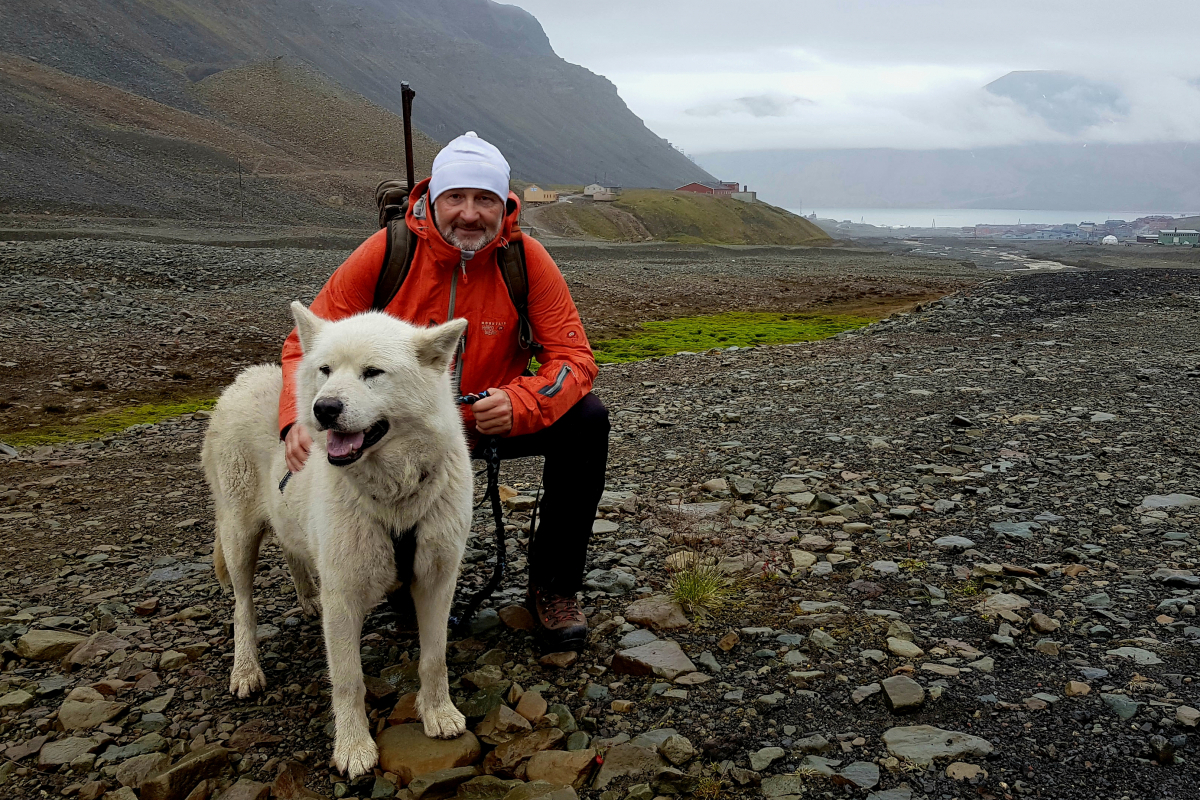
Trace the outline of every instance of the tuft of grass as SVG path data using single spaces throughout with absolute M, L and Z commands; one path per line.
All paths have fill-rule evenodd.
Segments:
M 981 582 L 974 578 L 963 582 L 951 588 L 952 593 L 959 596 L 973 596 L 981 593 Z
M 703 800 L 715 800 L 723 795 L 724 781 L 718 776 L 713 776 L 703 775 L 698 778 L 695 789 L 693 791 L 694 796 Z
M 916 573 L 924 572 L 928 566 L 927 562 L 917 559 L 906 559 L 898 562 L 898 567 L 905 570 Z
M 733 582 L 714 565 L 701 563 L 698 559 L 670 576 L 670 597 L 690 612 L 711 615 L 723 609 L 730 601 L 736 592 Z
M 215 406 L 216 398 L 187 398 L 180 400 L 145 404 L 95 413 L 77 421 L 64 422 L 11 432 L 0 432 L 0 440 L 19 448 L 95 440 L 140 424 L 152 424 L 174 417 L 201 410 L 209 410 Z
M 633 336 L 594 342 L 592 346 L 598 363 L 621 363 L 675 354 L 681 351 L 702 352 L 713 348 L 744 347 L 793 343 L 828 338 L 844 331 L 860 328 L 873 322 L 869 318 L 845 315 L 807 315 L 758 312 L 729 312 L 721 314 L 687 317 L 642 323 L 642 331 Z

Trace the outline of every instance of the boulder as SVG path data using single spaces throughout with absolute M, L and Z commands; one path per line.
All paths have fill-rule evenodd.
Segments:
M 544 781 L 557 786 L 571 786 L 575 788 L 581 788 L 587 780 L 595 765 L 596 751 L 591 748 L 577 751 L 547 750 L 534 753 L 529 759 L 526 768 L 526 776 L 529 781 Z
M 893 636 L 887 639 L 888 650 L 898 657 L 909 659 L 916 659 L 924 656 L 924 651 L 910 641 Z
M 659 640 L 618 652 L 613 658 L 611 668 L 616 674 L 643 675 L 655 675 L 671 681 L 682 674 L 696 671 L 694 664 L 690 661 L 676 642 L 669 640 Z
M 993 750 L 993 746 L 986 739 L 962 733 L 940 729 L 929 725 L 894 727 L 885 732 L 882 738 L 890 755 L 923 766 L 927 766 L 938 760 L 949 760 L 967 757 L 987 757 Z
M 96 752 L 100 745 L 99 740 L 92 738 L 71 737 L 45 744 L 41 749 L 38 755 L 38 769 L 48 770 L 70 763 L 80 756 Z
M 484 743 L 492 745 L 500 745 L 532 730 L 531 721 L 527 719 L 505 705 L 501 704 L 492 709 L 475 728 L 475 732 Z
M 184 800 L 196 785 L 204 780 L 217 777 L 228 767 L 230 750 L 215 744 L 203 746 L 185 755 L 174 765 L 164 772 L 144 782 L 140 790 L 140 800 Z
M 148 780 L 166 771 L 170 766 L 170 758 L 167 754 L 155 752 L 137 756 L 121 763 L 116 769 L 115 776 L 122 786 L 138 789 Z
M 925 702 L 925 690 L 921 685 L 911 678 L 905 675 L 895 675 L 881 681 L 885 699 L 888 706 L 893 712 L 901 713 L 919 708 Z
M 626 620 L 635 624 L 646 625 L 657 630 L 670 630 L 687 627 L 690 623 L 684 615 L 683 610 L 680 604 L 663 595 L 656 595 L 635 601 L 627 608 L 624 615 Z
M 974 606 L 976 611 L 985 616 L 999 616 L 1012 622 L 1022 623 L 1021 618 L 1015 612 L 1028 607 L 1031 603 L 1024 598 L 1017 595 L 1005 593 L 998 593 L 989 596 Z
M 515 708 L 516 713 L 531 723 L 535 723 L 547 713 L 548 708 L 547 703 L 540 693 L 536 691 L 526 691 L 521 696 Z
M 35 699 L 33 695 L 23 690 L 16 690 L 0 696 L 0 715 L 12 713 L 18 713 L 27 709 L 33 705 Z
M 103 699 L 99 692 L 89 687 L 77 687 L 68 696 L 60 708 L 58 720 L 62 728 L 68 731 L 92 729 L 122 714 L 128 708 L 127 704 Z
M 565 748 L 566 734 L 558 728 L 544 728 L 521 735 L 498 746 L 484 759 L 483 766 L 484 772 L 502 777 L 518 777 L 516 773 L 518 766 L 529 759 L 536 753 L 547 750 Z
M 73 665 L 80 665 L 88 663 L 96 658 L 109 655 L 123 649 L 128 649 L 132 647 L 130 643 L 107 632 L 100 631 L 93 634 L 84 641 L 76 645 L 65 657 L 67 663 Z
M 411 800 L 418 800 L 427 795 L 431 797 L 443 797 L 453 793 L 460 785 L 478 776 L 479 768 L 472 766 L 445 769 L 427 774 L 414 779 L 407 787 Z
M 379 764 L 384 771 L 394 773 L 400 780 L 403 787 L 418 777 L 443 770 L 471 765 L 479 758 L 481 751 L 479 740 L 469 730 L 456 739 L 431 739 L 425 736 L 423 725 L 414 723 L 387 727 L 378 737 L 376 741 L 379 748 Z
M 667 766 L 666 762 L 653 750 L 630 743 L 623 743 L 613 747 L 607 752 L 592 787 L 597 790 L 603 790 L 614 780 L 627 777 L 635 778 L 644 777 L 648 778 L 656 775 Z
M 18 638 L 16 645 L 17 655 L 22 658 L 35 661 L 56 661 L 68 655 L 77 646 L 86 641 L 87 637 L 75 633 L 47 630 L 33 630 Z

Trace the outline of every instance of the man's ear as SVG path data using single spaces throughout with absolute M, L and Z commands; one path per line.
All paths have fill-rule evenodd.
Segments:
M 468 321 L 463 318 L 457 318 L 437 327 L 422 330 L 417 334 L 416 353 L 419 363 L 423 366 L 434 368 L 440 372 L 447 369 L 460 339 L 468 327 Z
M 315 341 L 315 337 L 326 323 L 298 301 L 293 301 L 290 306 L 295 323 L 302 351 L 307 352 Z

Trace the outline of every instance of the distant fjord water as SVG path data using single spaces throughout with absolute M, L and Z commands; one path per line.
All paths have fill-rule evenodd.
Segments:
M 928 228 L 933 227 L 959 228 L 990 224 L 1003 225 L 1028 224 L 1057 224 L 1089 222 L 1101 223 L 1109 219 L 1133 220 L 1141 217 L 1155 215 L 1184 216 L 1187 212 L 1180 211 L 1063 210 L 1027 209 L 939 209 L 917 208 L 849 208 L 816 207 L 800 209 L 786 209 L 803 217 L 815 213 L 820 218 L 879 226 Z

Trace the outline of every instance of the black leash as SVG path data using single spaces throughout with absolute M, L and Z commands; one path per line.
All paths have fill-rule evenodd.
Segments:
M 450 627 L 458 634 L 463 633 L 484 601 L 491 597 L 503 580 L 507 562 L 507 552 L 502 509 L 499 490 L 500 459 L 498 449 L 498 437 L 489 436 L 482 438 L 481 447 L 487 466 L 487 487 L 484 500 L 490 501 L 495 525 L 496 561 L 491 578 L 481 589 L 472 595 L 459 614 L 450 616 Z M 489 394 L 485 391 L 478 394 L 466 395 L 458 398 L 459 404 L 472 405 Z M 531 532 L 536 522 L 536 504 L 531 516 Z

